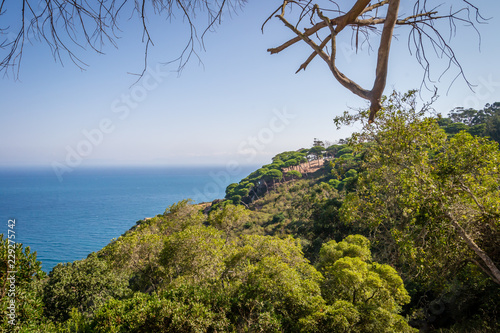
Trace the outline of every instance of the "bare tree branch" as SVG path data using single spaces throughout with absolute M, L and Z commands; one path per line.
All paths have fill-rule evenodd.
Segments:
M 297 73 L 301 70 L 306 70 L 306 69 L 310 62 L 312 62 L 316 56 L 317 54 L 318 53 L 314 51 L 308 58 L 299 68 L 296 72 Z M 331 36 L 327 36 L 320 45 L 319 48 L 322 49 L 324 48 L 331 39 Z
M 474 251 L 476 255 L 480 258 L 485 267 L 482 265 L 479 266 L 482 268 L 487 268 L 488 274 L 492 278 L 495 283 L 500 284 L 500 270 L 496 266 L 492 259 L 478 246 L 472 238 L 466 231 L 458 222 L 449 212 L 445 211 L 445 216 L 448 218 L 458 234 L 463 239 L 470 249 Z
M 443 6 L 427 9 L 427 0 L 413 0 L 413 12 L 403 18 L 399 18 L 399 6 L 400 0 L 383 0 L 372 4 L 366 0 L 358 0 L 345 12 L 341 11 L 339 2 L 332 0 L 316 0 L 314 5 L 311 0 L 306 2 L 299 1 L 284 1 L 280 8 L 282 14 L 277 16 L 296 36 L 277 47 L 267 49 L 272 54 L 276 54 L 299 42 L 303 41 L 313 49 L 313 53 L 300 66 L 298 71 L 305 69 L 319 55 L 327 64 L 338 82 L 357 95 L 371 101 L 369 121 L 372 122 L 376 113 L 380 108 L 380 100 L 386 84 L 389 62 L 389 54 L 395 27 L 410 27 L 408 35 L 408 48 L 411 54 L 415 54 L 416 59 L 424 70 L 422 85 L 426 85 L 427 81 L 433 82 L 430 76 L 431 63 L 428 48 L 434 51 L 437 57 L 448 59 L 448 64 L 441 76 L 452 68 L 458 68 L 458 73 L 449 86 L 459 77 L 463 78 L 468 85 L 473 87 L 467 79 L 462 67 L 449 43 L 443 36 L 442 28 L 437 28 L 433 22 L 448 20 L 450 24 L 450 33 L 455 33 L 458 22 L 477 30 L 473 22 L 484 23 L 485 19 L 480 14 L 478 8 L 469 1 L 462 0 L 462 7 L 457 10 L 450 9 L 448 13 L 441 14 Z M 336 37 L 344 31 L 346 26 L 353 26 L 353 35 L 352 46 L 357 53 L 360 41 L 359 37 L 364 38 L 361 42 L 371 45 L 370 41 L 374 35 L 381 33 L 378 49 L 374 84 L 370 91 L 363 89 L 343 75 L 335 66 L 335 57 Z M 331 12 L 338 13 L 336 17 L 326 19 L 322 12 Z M 324 49 L 330 40 L 332 44 L 331 54 L 326 53 Z M 300 15 L 293 16 L 293 6 L 300 6 Z M 299 23 L 304 21 L 306 15 L 310 24 L 300 28 Z M 326 37 L 323 29 L 328 27 L 330 31 Z M 376 28 L 383 24 L 383 29 Z M 322 7 L 319 3 L 327 5 Z M 475 18 L 471 17 L 475 12 Z
M 343 30 L 347 25 L 353 23 L 358 17 L 361 13 L 363 13 L 366 8 L 370 2 L 370 0 L 357 0 L 354 5 L 346 14 L 341 16 L 337 18 L 337 25 L 335 29 L 335 33 L 337 33 L 337 34 Z
M 42 42 L 49 46 L 55 60 L 61 63 L 67 58 L 83 70 L 87 65 L 77 54 L 77 50 L 84 50 L 89 49 L 98 53 L 102 53 L 106 44 L 116 46 L 116 41 L 119 37 L 120 25 L 124 23 L 123 14 L 128 15 L 131 21 L 137 20 L 143 33 L 144 61 L 144 66 L 139 78 L 146 71 L 149 49 L 154 45 L 148 21 L 151 16 L 156 15 L 168 18 L 179 16 L 185 20 L 190 28 L 190 35 L 184 49 L 178 59 L 180 71 L 193 54 L 197 56 L 197 41 L 202 45 L 204 35 L 222 21 L 223 15 L 235 11 L 245 4 L 247 0 L 97 0 L 93 1 L 83 0 L 27 0 L 8 2 L 1 0 L 0 5 L 0 16 L 9 15 L 9 20 L 18 23 L 12 26 L 0 26 L 0 71 L 7 75 L 12 70 L 18 78 L 25 42 Z M 199 13 L 206 15 L 208 19 L 200 38 L 197 33 L 197 27 L 201 25 L 196 16 Z
M 369 122 L 373 122 L 375 115 L 381 108 L 381 101 L 382 94 L 385 88 L 388 69 L 388 63 L 391 43 L 394 29 L 399 11 L 400 0 L 390 0 L 388 9 L 379 47 L 375 81 L 372 89 L 370 92 L 370 103 L 371 101 Z

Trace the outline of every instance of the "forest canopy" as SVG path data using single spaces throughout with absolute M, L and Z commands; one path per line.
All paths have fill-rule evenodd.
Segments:
M 35 332 L 240 332 L 244 331 L 325 332 L 489 332 L 499 329 L 500 282 L 497 275 L 500 262 L 500 152 L 498 144 L 488 133 L 497 131 L 498 103 L 488 104 L 481 110 L 455 108 L 447 118 L 431 111 L 430 103 L 418 108 L 416 91 L 403 94 L 395 93 L 383 99 L 383 109 L 373 123 L 367 123 L 368 109 L 338 117 L 337 123 L 351 123 L 359 118 L 365 123 L 361 130 L 342 142 L 327 146 L 322 140 L 315 140 L 313 147 L 279 153 L 273 160 L 237 183 L 227 186 L 226 199 L 196 205 L 188 200 L 177 202 L 153 218 L 139 221 L 131 229 L 99 251 L 82 260 L 58 265 L 47 275 L 42 271 L 35 253 L 19 244 L 15 249 L 18 265 L 15 277 L 19 290 L 14 301 L 22 305 L 17 313 L 15 330 Z M 8 239 L 0 238 L 2 264 L 8 262 Z M 0 273 L 0 284 L 5 285 L 10 277 L 4 266 Z M 9 299 L 4 292 L 1 299 L 2 311 L 8 311 Z M 6 315 L 0 324 L 3 330 L 12 328 Z

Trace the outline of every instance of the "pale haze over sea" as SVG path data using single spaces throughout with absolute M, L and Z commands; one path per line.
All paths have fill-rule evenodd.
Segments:
M 67 174 L 61 183 L 51 168 L 34 168 L 0 169 L 0 210 L 2 225 L 0 233 L 7 234 L 7 220 L 15 219 L 15 240 L 37 252 L 37 257 L 42 263 L 42 269 L 48 273 L 58 262 L 67 262 L 86 258 L 89 253 L 97 251 L 110 242 L 112 238 L 117 238 L 141 219 L 163 213 L 168 206 L 183 199 L 191 198 L 198 202 L 208 201 L 224 197 L 225 188 L 229 183 L 237 182 L 256 169 L 256 165 L 234 168 L 212 167 L 155 167 L 133 168 L 129 167 L 89 168 L 79 168 Z

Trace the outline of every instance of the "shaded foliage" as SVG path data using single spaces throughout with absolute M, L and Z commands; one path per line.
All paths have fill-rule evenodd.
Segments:
M 71 263 L 63 264 L 59 264 L 50 272 L 48 281 L 44 288 L 43 300 L 45 305 L 44 312 L 46 316 L 56 321 L 64 321 L 68 319 L 73 308 L 77 309 L 81 313 L 88 316 L 98 308 L 112 298 L 119 298 L 127 296 L 130 291 L 128 288 L 128 280 L 126 276 L 116 274 L 108 265 L 105 261 L 99 259 L 95 253 L 91 253 L 86 260 L 78 261 Z
M 42 287 L 43 281 L 46 275 L 41 269 L 41 264 L 36 257 L 36 252 L 31 252 L 30 247 L 25 247 L 20 243 L 15 243 L 15 233 L 8 233 L 9 236 L 0 235 L 0 310 L 2 314 L 0 322 L 0 330 L 6 332 L 35 331 L 41 327 L 52 327 L 43 316 Z

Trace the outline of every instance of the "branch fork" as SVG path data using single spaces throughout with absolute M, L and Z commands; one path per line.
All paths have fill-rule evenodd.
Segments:
M 317 4 L 313 5 L 308 0 L 306 5 L 299 1 L 287 0 L 276 10 L 266 22 L 274 15 L 297 36 L 279 46 L 267 50 L 272 54 L 276 54 L 297 43 L 303 41 L 313 49 L 311 55 L 301 64 L 296 73 L 306 69 L 311 62 L 318 56 L 328 64 L 330 70 L 338 82 L 353 93 L 370 102 L 370 108 L 369 123 L 373 122 L 376 114 L 381 108 L 381 98 L 386 85 L 390 50 L 395 26 L 398 25 L 411 27 L 408 44 L 411 52 L 411 46 L 414 46 L 417 59 L 422 66 L 425 72 L 422 84 L 429 78 L 430 64 L 425 53 L 423 40 L 428 39 L 438 56 L 446 55 L 450 63 L 456 65 L 459 70 L 459 75 L 463 76 L 468 85 L 472 86 L 466 79 L 463 71 L 450 46 L 433 25 L 433 21 L 443 19 L 449 19 L 452 30 L 456 20 L 469 24 L 475 29 L 474 24 L 468 17 L 460 17 L 469 8 L 451 12 L 446 15 L 439 16 L 436 7 L 428 11 L 425 7 L 425 1 L 416 0 L 413 15 L 398 19 L 400 0 L 384 0 L 371 4 L 371 0 L 357 0 L 346 13 L 341 12 L 337 2 L 331 1 L 337 8 L 338 17 L 328 18 Z M 371 89 L 365 89 L 341 72 L 335 64 L 336 55 L 336 37 L 348 26 L 354 27 L 356 36 L 356 47 L 357 49 L 360 30 L 365 36 L 368 42 L 368 33 L 377 25 L 382 25 L 380 40 L 377 53 L 377 62 L 375 70 L 375 78 Z M 287 7 L 297 6 L 302 9 L 295 26 L 285 16 Z M 302 31 L 297 27 L 308 15 L 311 25 Z M 331 31 L 326 37 L 320 38 L 318 32 L 327 27 Z M 385 6 L 386 10 L 382 16 L 378 16 L 379 9 Z M 330 42 L 332 50 L 324 50 Z M 374 13 L 370 18 L 369 13 Z M 479 15 L 479 19 L 484 19 Z M 315 42 L 316 38 L 320 42 Z

